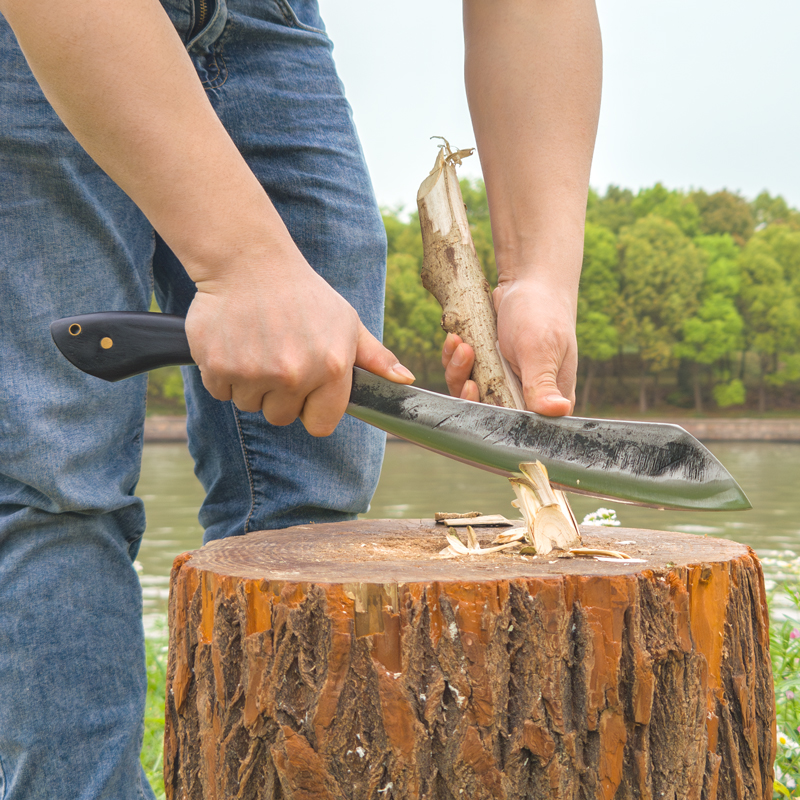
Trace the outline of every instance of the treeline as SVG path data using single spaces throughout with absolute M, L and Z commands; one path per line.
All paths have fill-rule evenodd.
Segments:
M 637 193 L 611 186 L 603 196 L 592 192 L 589 197 L 577 327 L 580 358 L 578 410 L 583 413 L 623 406 L 645 412 L 654 407 L 707 409 L 745 407 L 762 411 L 800 406 L 800 214 L 780 198 L 762 192 L 752 203 L 734 192 L 671 191 L 659 184 Z M 385 341 L 418 375 L 421 384 L 441 389 L 444 381 L 438 355 L 443 337 L 439 327 L 439 308 L 418 282 L 423 250 L 415 216 L 405 222 L 397 212 L 384 213 L 389 245 Z M 489 282 L 497 283 L 485 189 L 481 182 L 461 182 L 476 247 Z
M 734 192 L 671 191 L 659 184 L 635 193 L 612 186 L 602 195 L 592 192 L 589 197 L 577 325 L 580 359 L 577 408 L 580 413 L 602 413 L 616 408 L 645 413 L 650 409 L 693 408 L 698 412 L 720 408 L 766 410 L 800 408 L 800 215 L 781 198 L 764 192 L 751 202 Z M 439 306 L 421 285 L 422 243 L 416 214 L 408 217 L 398 210 L 383 212 L 388 241 L 385 342 L 417 376 L 419 385 L 445 391 L 440 355 L 443 338 Z M 495 286 L 497 278 L 485 186 L 479 181 L 462 181 L 462 190 L 478 255 L 489 282 Z M 180 377 L 176 370 L 162 370 L 151 375 L 150 408 L 162 411 L 179 410 L 182 404 Z

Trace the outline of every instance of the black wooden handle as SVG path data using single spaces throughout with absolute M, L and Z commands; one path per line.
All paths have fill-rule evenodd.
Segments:
M 158 313 L 114 312 L 103 312 L 65 318 L 53 322 L 50 327 L 52 338 L 63 355 L 77 368 L 93 376 L 109 381 L 118 381 L 160 367 L 173 365 L 194 364 L 186 337 L 183 317 Z

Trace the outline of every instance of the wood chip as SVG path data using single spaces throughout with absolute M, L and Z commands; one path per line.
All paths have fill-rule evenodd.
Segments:
M 573 548 L 568 551 L 575 556 L 582 557 L 602 557 L 606 559 L 617 560 L 632 560 L 631 556 L 623 552 L 610 550 L 590 548 Z
M 482 512 L 478 511 L 473 511 L 462 513 L 452 512 L 435 512 L 434 518 L 437 523 L 440 523 L 450 519 L 468 519 L 482 516 Z
M 496 526 L 505 525 L 510 526 L 515 524 L 502 515 L 480 515 L 473 517 L 454 518 L 442 520 L 443 524 L 449 527 L 463 527 L 468 525 L 475 526 Z
M 454 550 L 457 554 L 467 555 L 469 554 L 469 550 L 454 533 L 446 532 L 445 536 L 449 544 L 450 548 Z
M 483 555 L 498 552 L 513 547 L 519 546 L 517 541 L 499 545 L 494 547 L 485 548 L 481 548 L 473 531 L 470 527 L 467 532 L 469 539 L 468 545 L 465 545 L 456 534 L 449 531 L 445 532 L 445 536 L 449 546 L 440 552 L 436 557 L 441 558 L 445 558 L 452 557 L 450 551 L 455 555 Z
M 492 544 L 502 544 L 525 539 L 526 533 L 526 528 L 522 527 L 516 527 L 509 530 L 499 532 L 492 541 Z
M 628 557 L 625 559 L 621 559 L 614 557 L 594 556 L 594 560 L 606 562 L 612 562 L 629 564 L 636 563 L 646 563 L 646 559 L 641 559 Z
M 467 528 L 467 546 L 470 551 L 474 551 L 480 549 L 475 531 L 470 524 Z

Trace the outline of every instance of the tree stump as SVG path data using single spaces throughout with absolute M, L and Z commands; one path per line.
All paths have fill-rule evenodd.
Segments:
M 311 525 L 220 540 L 177 558 L 172 572 L 165 761 L 166 797 L 181 800 L 457 800 L 545 798 L 769 799 L 776 743 L 765 587 L 759 562 L 749 547 L 720 539 L 634 529 L 582 528 L 585 546 L 622 550 L 645 563 L 498 554 L 438 559 L 445 538 L 432 521 L 369 520 L 346 523 Z M 498 531 L 482 529 L 477 532 L 483 545 Z

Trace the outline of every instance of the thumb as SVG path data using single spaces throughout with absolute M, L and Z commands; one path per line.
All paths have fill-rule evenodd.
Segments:
M 366 328 L 359 319 L 359 328 L 357 349 L 355 361 L 355 365 L 368 371 L 397 383 L 409 384 L 414 382 L 415 377 L 407 368 L 402 365 L 394 354 L 380 343 Z
M 526 405 L 528 409 L 542 415 L 555 417 L 569 415 L 573 407 L 573 402 L 563 395 L 557 384 L 555 372 L 542 372 L 536 376 L 532 382 L 524 381 L 524 394 Z

